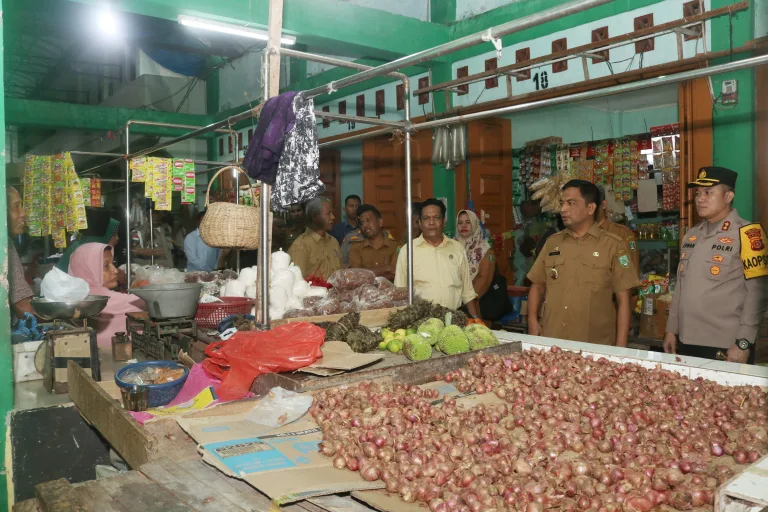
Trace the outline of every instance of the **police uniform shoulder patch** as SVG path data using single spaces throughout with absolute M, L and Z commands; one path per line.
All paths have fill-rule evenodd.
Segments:
M 768 243 L 765 232 L 759 223 L 754 223 L 740 227 L 741 258 L 743 266 L 744 275 L 746 279 L 768 276 L 768 249 L 766 246 Z

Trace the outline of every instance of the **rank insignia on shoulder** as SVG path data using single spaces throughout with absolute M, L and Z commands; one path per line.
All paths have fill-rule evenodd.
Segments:
M 493 263 L 495 260 L 494 256 L 493 255 L 489 255 L 489 262 Z
M 629 241 L 629 246 L 630 250 L 636 250 L 636 245 L 635 241 Z
M 715 276 L 719 275 L 721 272 L 720 266 L 714 265 L 710 268 L 710 273 Z
M 618 260 L 620 264 L 623 268 L 628 268 L 630 263 L 628 256 L 625 254 L 619 256 Z
M 730 221 L 725 221 L 722 225 L 721 227 L 721 231 L 728 231 L 730 227 Z
M 599 252 L 593 252 L 593 256 L 595 257 L 599 257 Z

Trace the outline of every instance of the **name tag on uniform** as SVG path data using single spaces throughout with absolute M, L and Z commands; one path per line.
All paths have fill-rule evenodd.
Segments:
M 557 256 L 561 254 L 562 253 L 558 250 L 559 251 L 554 251 L 549 253 L 548 255 L 551 256 Z

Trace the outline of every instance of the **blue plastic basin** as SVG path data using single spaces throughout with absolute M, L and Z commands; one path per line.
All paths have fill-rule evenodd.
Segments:
M 150 367 L 162 367 L 174 369 L 179 368 L 184 369 L 184 375 L 180 378 L 174 381 L 166 383 L 146 385 L 149 389 L 148 408 L 158 407 L 166 405 L 175 398 L 182 388 L 189 374 L 189 369 L 185 366 L 177 362 L 169 361 L 149 361 L 130 364 L 120 369 L 115 375 L 115 381 L 118 386 L 125 389 L 130 389 L 135 385 L 122 380 L 122 378 L 128 371 L 135 371 L 139 372 L 145 368 Z

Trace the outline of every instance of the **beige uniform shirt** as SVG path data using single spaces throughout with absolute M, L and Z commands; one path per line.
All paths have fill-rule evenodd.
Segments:
M 627 241 L 594 225 L 581 239 L 575 239 L 567 229 L 550 236 L 527 276 L 533 283 L 544 286 L 546 290 L 546 302 L 542 327 L 544 336 L 562 339 L 612 345 L 616 344 L 617 319 L 613 299 L 614 294 L 639 286 L 638 274 L 629 256 Z
M 349 254 L 349 268 L 360 268 L 372 270 L 389 266 L 395 263 L 398 255 L 398 244 L 393 240 L 386 237 L 385 234 L 383 244 L 379 249 L 375 249 L 372 244 L 371 240 L 367 239 L 357 242 L 352 243 Z
M 739 338 L 755 341 L 760 323 L 766 312 L 766 289 L 768 285 L 768 277 L 759 277 L 747 280 L 744 275 L 744 268 L 740 257 L 741 247 L 739 227 L 749 224 L 734 210 L 722 221 L 710 226 L 706 220 L 691 229 L 683 237 L 676 284 L 665 332 L 678 334 L 684 344 L 712 347 L 727 349 Z
M 629 253 L 630 258 L 635 269 L 640 273 L 639 258 L 639 252 L 637 246 L 637 239 L 635 234 L 631 229 L 624 225 L 615 223 L 606 219 L 601 223 L 599 227 L 607 232 L 612 233 L 627 241 L 628 245 Z
M 292 244 L 288 252 L 294 264 L 300 268 L 304 277 L 320 274 L 326 280 L 336 271 L 341 268 L 339 244 L 335 238 L 326 232 L 322 236 L 308 228 Z
M 460 243 L 452 239 L 444 237 L 443 241 L 438 247 L 434 247 L 421 236 L 413 241 L 413 260 L 414 292 L 425 299 L 451 309 L 455 309 L 475 299 L 477 295 L 474 291 L 464 248 Z M 396 266 L 395 287 L 407 287 L 407 251 L 404 247 L 399 253 Z

